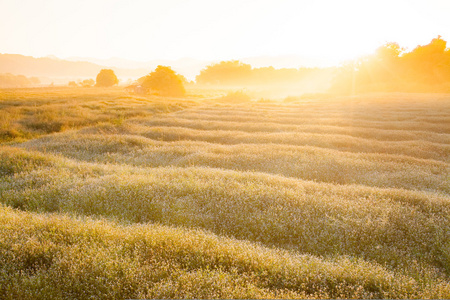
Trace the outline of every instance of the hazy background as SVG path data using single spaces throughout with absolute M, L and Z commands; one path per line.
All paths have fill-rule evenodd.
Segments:
M 0 39 L 5 42 L 0 46 L 0 53 L 13 53 L 39 57 L 51 55 L 64 59 L 81 58 L 109 59 L 115 57 L 132 61 L 126 65 L 122 59 L 120 67 L 136 67 L 135 61 L 146 62 L 158 59 L 173 60 L 188 58 L 206 62 L 233 59 L 240 59 L 255 66 L 272 65 L 276 67 L 321 66 L 329 66 L 370 52 L 385 42 L 395 41 L 404 47 L 414 47 L 428 42 L 439 34 L 447 41 L 450 37 L 450 2 L 446 0 L 408 1 L 404 0 L 360 1 L 355 0 L 335 1 L 331 0 L 305 1 L 232 0 L 224 1 L 195 0 L 191 1 L 174 0 L 160 1 L 128 0 L 83 0 L 77 1 L 55 0 L 1 0 L 0 5 Z M 258 63 L 249 60 L 256 57 Z

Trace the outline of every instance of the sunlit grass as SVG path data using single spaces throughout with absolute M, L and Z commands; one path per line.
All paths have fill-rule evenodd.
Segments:
M 380 187 L 394 187 L 450 193 L 448 182 L 449 164 L 439 160 L 422 159 L 401 155 L 394 155 L 383 153 L 356 153 L 306 146 L 298 146 L 269 143 L 238 144 L 226 145 L 185 140 L 171 142 L 159 141 L 158 138 L 171 139 L 153 127 L 151 134 L 147 131 L 142 136 L 138 135 L 141 127 L 129 126 L 101 126 L 87 130 L 90 134 L 73 133 L 48 137 L 22 144 L 21 147 L 60 154 L 83 161 L 124 164 L 145 167 L 165 167 L 169 166 L 184 167 L 197 166 L 230 169 L 241 171 L 257 171 L 316 181 L 344 184 L 361 184 Z M 208 135 L 211 140 L 229 142 L 226 138 L 212 132 Z M 232 140 L 236 140 L 237 133 L 226 135 Z M 144 136 L 156 138 L 157 140 L 149 139 Z
M 388 94 L 341 98 L 330 95 L 295 97 L 291 102 L 253 101 L 236 103 L 224 101 L 222 91 L 189 90 L 186 99 L 129 95 L 118 89 L 27 89 L 1 91 L 0 122 L 1 139 L 0 156 L 0 298 L 61 298 L 355 298 L 450 298 L 450 130 L 450 103 L 447 95 Z
M 269 245 L 317 255 L 332 255 L 336 254 L 358 256 L 394 267 L 408 268 L 408 262 L 414 259 L 440 269 L 450 275 L 447 250 L 450 229 L 450 204 L 448 197 L 393 189 L 383 190 L 360 186 L 342 186 L 316 183 L 267 175 L 263 173 L 222 171 L 206 168 L 170 168 L 142 169 L 123 166 L 108 166 L 79 163 L 55 157 L 53 161 L 39 153 L 29 153 L 6 148 L 2 153 L 2 171 L 7 174 L 1 181 L 3 203 L 22 210 L 42 212 L 62 212 L 83 215 L 111 217 L 122 221 L 143 223 L 152 222 L 189 227 L 200 227 L 214 232 Z M 11 174 L 10 165 L 23 164 L 25 172 Z
M 427 279 L 419 279 L 396 272 L 377 264 L 346 256 L 327 259 L 309 255 L 299 255 L 280 250 L 271 250 L 254 244 L 221 237 L 202 231 L 194 231 L 155 225 L 140 225 L 124 226 L 105 221 L 95 221 L 85 218 L 76 220 L 72 218 L 21 212 L 1 207 L 0 211 L 1 267 L 0 279 L 2 283 L 0 293 L 3 299 L 31 298 L 38 299 L 95 298 L 100 299 L 125 298 L 345 298 L 447 298 L 450 294 L 449 283 L 433 277 L 433 273 L 426 273 Z
M 78 88 L 79 89 L 67 88 L 52 89 L 48 88 L 37 88 L 33 89 L 8 89 L 0 91 L 0 142 L 8 142 L 21 141 L 47 134 L 102 123 L 120 124 L 125 120 L 138 116 L 147 117 L 157 113 L 176 111 L 194 104 L 192 100 L 173 100 L 167 99 L 163 101 L 157 97 L 145 97 L 125 94 L 122 89 Z

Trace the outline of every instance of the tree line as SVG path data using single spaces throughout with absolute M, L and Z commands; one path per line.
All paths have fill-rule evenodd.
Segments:
M 352 62 L 340 68 L 332 85 L 331 90 L 337 92 L 350 93 L 373 92 L 385 91 L 388 92 L 450 92 L 450 50 L 447 46 L 447 42 L 439 36 L 433 39 L 429 44 L 418 46 L 411 51 L 407 52 L 396 43 L 388 43 L 378 48 L 375 53 Z
M 232 86 L 272 85 L 281 84 L 295 84 L 311 78 L 326 78 L 332 69 L 335 74 L 330 87 L 330 92 L 347 93 L 378 92 L 450 92 L 450 51 L 445 40 L 439 36 L 426 45 L 420 45 L 408 52 L 397 43 L 388 43 L 380 47 L 371 55 L 361 58 L 339 67 L 333 68 L 287 68 L 277 69 L 273 67 L 254 68 L 250 65 L 236 60 L 224 61 L 205 67 L 196 78 L 196 83 L 201 84 Z M 134 85 L 139 88 L 139 93 L 150 93 L 168 96 L 184 96 L 187 79 L 167 66 L 158 66 L 154 71 L 138 79 Z M 98 74 L 95 81 L 91 79 L 78 82 L 70 82 L 69 86 L 87 86 L 108 87 L 116 85 L 120 82 L 112 69 L 102 69 Z M 39 84 L 39 79 L 34 77 L 29 78 L 22 75 L 0 74 L 0 87 L 24 87 L 35 86 Z
M 257 85 L 294 83 L 303 80 L 308 77 L 314 76 L 323 71 L 323 69 L 317 68 L 285 68 L 277 69 L 271 66 L 270 67 L 252 68 L 252 66 L 236 60 L 230 61 L 223 61 L 219 63 L 208 66 L 202 70 L 198 76 L 196 76 L 196 82 L 202 84 L 225 85 Z
M 382 92 L 450 92 L 450 50 L 447 46 L 447 42 L 439 36 L 427 44 L 418 46 L 411 51 L 407 51 L 396 43 L 388 43 L 378 48 L 374 54 L 361 58 L 334 69 L 334 74 L 329 91 L 341 93 Z M 196 78 L 196 83 L 223 85 L 273 85 L 281 83 L 290 84 L 295 84 L 312 77 L 327 80 L 330 69 L 319 68 L 277 69 L 271 67 L 253 68 L 248 64 L 236 60 L 232 61 L 225 61 L 205 67 Z

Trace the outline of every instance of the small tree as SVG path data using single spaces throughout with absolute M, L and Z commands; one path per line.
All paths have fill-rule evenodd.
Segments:
M 176 74 L 170 67 L 164 66 L 159 65 L 155 70 L 145 77 L 142 83 L 142 87 L 150 90 L 155 91 L 161 95 L 172 96 L 181 96 L 185 95 L 185 89 L 182 81 L 179 75 Z
M 119 83 L 119 81 L 115 74 L 113 70 L 109 69 L 102 69 L 99 73 L 96 78 L 96 86 L 101 87 L 110 87 Z

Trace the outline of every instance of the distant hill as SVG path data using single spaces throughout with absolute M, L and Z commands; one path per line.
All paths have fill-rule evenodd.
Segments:
M 89 62 L 81 61 L 72 61 L 64 60 L 53 57 L 48 57 L 38 58 L 16 54 L 0 54 L 0 73 L 8 73 L 43 78 L 57 82 L 63 82 L 70 79 L 89 78 L 95 78 L 100 70 L 106 68 L 110 68 L 114 70 L 117 76 L 123 79 L 134 78 L 140 77 L 150 72 L 151 70 L 147 68 L 128 69 L 105 66 Z

